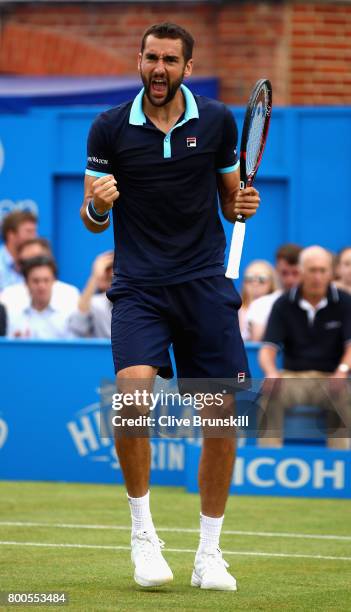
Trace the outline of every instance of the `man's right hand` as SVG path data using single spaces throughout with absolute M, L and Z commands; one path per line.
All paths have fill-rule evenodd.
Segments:
M 94 207 L 97 213 L 102 214 L 112 209 L 114 201 L 118 199 L 119 195 L 117 188 L 117 182 L 113 175 L 106 175 L 95 180 L 92 185 L 94 205 Z

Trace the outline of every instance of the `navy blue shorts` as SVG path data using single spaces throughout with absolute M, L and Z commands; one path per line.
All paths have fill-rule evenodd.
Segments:
M 172 343 L 176 365 L 178 378 L 228 378 L 237 380 L 239 375 L 249 377 L 248 363 L 238 324 L 238 310 L 241 305 L 241 299 L 232 282 L 224 276 L 213 276 L 162 287 L 144 287 L 127 285 L 121 282 L 119 287 L 113 289 L 113 296 L 109 296 L 113 302 L 111 339 L 114 363 L 116 372 L 128 367 L 138 365 L 149 365 L 159 368 L 159 375 L 165 378 L 172 377 L 173 371 L 169 350 Z

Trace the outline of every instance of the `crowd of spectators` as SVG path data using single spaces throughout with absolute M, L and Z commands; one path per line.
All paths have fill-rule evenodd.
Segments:
M 28 211 L 16 211 L 7 215 L 2 222 L 2 237 L 3 243 L 0 247 L 0 334 L 12 337 L 53 338 L 71 337 L 86 338 L 110 338 L 111 305 L 105 295 L 112 281 L 113 265 L 113 252 L 100 254 L 93 263 L 91 274 L 81 293 L 78 288 L 57 278 L 57 267 L 49 241 L 37 236 L 37 220 L 34 214 Z M 241 290 L 242 306 L 239 312 L 239 319 L 242 336 L 245 341 L 262 341 L 273 305 L 282 294 L 299 285 L 301 278 L 300 256 L 302 248 L 295 244 L 284 244 L 276 252 L 274 268 L 267 260 L 256 260 L 250 263 L 244 271 Z M 351 246 L 343 248 L 334 260 L 332 281 L 338 289 L 351 294 Z M 61 326 L 47 326 L 48 318 L 62 321 Z M 46 323 L 39 332 L 38 320 L 46 318 Z M 45 293 L 45 300 L 39 304 L 37 297 L 38 290 L 40 295 Z M 47 282 L 44 292 L 44 275 Z
M 77 287 L 59 280 L 55 259 L 49 241 L 37 236 L 37 220 L 33 213 L 25 211 L 15 211 L 6 216 L 2 224 L 2 235 L 3 243 L 0 249 L 0 335 L 13 338 L 52 339 L 66 339 L 78 337 L 95 337 L 110 338 L 111 306 L 106 297 L 106 292 L 112 280 L 113 260 L 113 252 L 98 255 L 93 265 L 92 273 L 81 295 Z

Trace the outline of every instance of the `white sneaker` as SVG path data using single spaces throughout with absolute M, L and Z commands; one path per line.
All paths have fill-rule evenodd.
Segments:
M 164 542 L 158 538 L 156 534 L 145 531 L 138 531 L 132 535 L 131 542 L 131 559 L 135 566 L 134 579 L 137 584 L 144 587 L 153 587 L 163 585 L 173 580 L 173 573 L 162 555 L 161 550 L 164 546 Z
M 237 586 L 235 578 L 227 571 L 229 565 L 222 557 L 222 553 L 220 549 L 205 549 L 200 551 L 198 551 L 195 558 L 194 568 L 191 580 L 191 586 L 198 587 L 203 589 L 226 590 L 237 591 Z

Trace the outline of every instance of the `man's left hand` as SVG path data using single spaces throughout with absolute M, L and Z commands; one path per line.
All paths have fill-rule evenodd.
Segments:
M 259 192 L 253 187 L 247 187 L 247 188 L 240 190 L 236 198 L 234 207 L 234 211 L 236 215 L 243 215 L 247 218 L 251 217 L 256 213 L 259 206 L 260 202 Z

